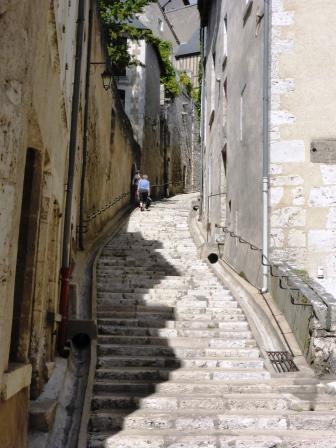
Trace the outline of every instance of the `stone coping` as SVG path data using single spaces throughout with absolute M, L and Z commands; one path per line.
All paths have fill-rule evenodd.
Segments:
M 283 262 L 272 260 L 277 271 L 276 275 L 283 275 L 285 277 L 289 277 L 288 281 L 289 285 L 298 290 L 302 300 L 304 298 L 312 305 L 314 312 L 322 328 L 328 331 L 336 331 L 336 298 L 329 293 L 318 283 L 312 279 L 308 278 L 303 280 L 293 267 Z
M 3 375 L 0 393 L 0 398 L 3 400 L 8 400 L 19 392 L 26 387 L 30 386 L 32 374 L 32 364 L 10 363 L 7 371 Z

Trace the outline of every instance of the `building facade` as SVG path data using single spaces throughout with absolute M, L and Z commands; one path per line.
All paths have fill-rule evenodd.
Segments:
M 332 1 L 314 0 L 304 4 L 300 2 L 248 0 L 228 1 L 199 1 L 202 23 L 204 50 L 203 118 L 202 129 L 204 178 L 203 183 L 202 222 L 210 240 L 223 238 L 223 231 L 214 225 L 220 224 L 227 228 L 223 256 L 241 275 L 260 288 L 267 286 L 267 271 L 261 262 L 261 252 L 275 259 L 287 262 L 297 270 L 304 271 L 324 285 L 329 291 L 334 292 L 336 283 L 333 220 L 335 212 L 335 118 L 331 111 L 336 101 L 335 87 L 331 80 L 335 75 L 335 67 L 330 56 L 336 44 L 332 30 L 336 7 Z M 318 35 L 313 35 L 308 25 L 312 20 L 319 29 Z
M 192 100 L 181 87 L 181 94 L 173 99 L 166 94 L 161 78 L 165 69 L 159 52 L 155 45 L 145 40 L 134 41 L 128 40 L 129 52 L 138 60 L 139 65 L 127 67 L 124 76 L 118 76 L 118 89 L 124 104 L 125 110 L 132 124 L 135 137 L 141 148 L 141 172 L 148 174 L 153 186 L 152 193 L 153 197 L 194 189 L 193 172 L 199 171 L 199 153 L 196 147 L 198 142 L 193 134 L 195 127 L 191 127 L 197 118 Z M 170 42 L 171 46 L 171 61 L 173 65 L 188 73 L 193 82 L 198 78 L 198 66 L 197 62 L 191 64 L 185 63 L 182 68 L 182 59 L 189 60 L 194 57 L 199 61 L 199 39 L 197 39 L 198 47 L 194 44 L 191 54 L 188 49 L 180 55 L 178 63 L 176 57 L 181 47 L 180 42 L 174 28 L 168 19 L 166 11 L 160 2 L 153 2 L 146 7 L 143 13 L 134 18 L 133 26 L 140 29 L 149 30 L 159 39 Z M 173 135 L 172 130 L 180 130 L 177 134 Z M 196 75 L 190 69 L 197 68 Z M 198 28 L 199 20 L 194 24 Z M 165 131 L 170 134 L 164 136 Z M 175 114 L 170 113 L 174 110 Z
M 129 193 L 133 167 L 139 160 L 139 152 L 128 120 L 120 104 L 116 89 L 105 91 L 101 77 L 105 65 L 91 65 L 90 61 L 104 61 L 105 50 L 102 44 L 100 25 L 95 8 L 95 2 L 83 1 L 64 2 L 52 1 L 12 1 L 1 2 L 0 11 L 1 40 L 0 95 L 1 108 L 0 117 L 0 297 L 0 446 L 20 448 L 27 446 L 27 434 L 29 402 L 38 397 L 53 371 L 55 355 L 65 348 L 59 344 L 61 326 L 66 332 L 67 307 L 61 308 L 61 303 L 65 296 L 65 279 L 59 274 L 64 267 L 69 273 L 75 268 L 80 249 L 89 245 L 118 211 L 130 201 Z M 111 207 L 111 201 L 117 197 L 121 199 Z M 66 287 L 74 280 L 68 277 Z

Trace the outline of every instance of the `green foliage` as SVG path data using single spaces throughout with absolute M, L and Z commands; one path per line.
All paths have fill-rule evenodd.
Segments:
M 192 93 L 192 97 L 195 103 L 195 106 L 199 119 L 201 115 L 201 104 L 202 90 L 203 70 L 202 57 L 199 63 L 199 73 L 198 78 L 199 88 L 195 88 Z
M 185 88 L 189 96 L 192 96 L 193 88 L 193 86 L 190 78 L 187 74 L 186 72 L 181 72 L 180 75 L 180 82 Z
M 191 81 L 186 72 L 181 72 L 179 81 L 171 61 L 172 47 L 170 42 L 159 39 L 149 29 L 138 29 L 132 26 L 131 22 L 135 15 L 141 13 L 146 5 L 153 3 L 153 0 L 99 0 L 99 8 L 102 21 L 105 30 L 110 61 L 115 74 L 122 74 L 128 66 L 139 65 L 139 61 L 129 53 L 128 44 L 128 39 L 138 41 L 143 39 L 155 46 L 161 57 L 161 64 L 163 73 L 161 77 L 161 81 L 165 88 L 165 94 L 172 99 L 179 95 L 181 90 L 181 86 L 184 86 L 188 94 L 194 99 L 198 111 L 200 114 L 200 89 L 193 89 Z
M 139 64 L 138 62 L 128 51 L 127 39 L 136 40 L 144 39 L 145 30 L 138 29 L 131 25 L 130 22 L 135 14 L 141 13 L 144 7 L 153 1 L 151 0 L 99 0 L 99 7 L 101 19 L 105 30 L 108 48 L 108 51 L 112 66 L 116 73 L 124 71 L 127 66 Z
M 179 95 L 180 91 L 180 87 L 177 79 L 175 70 L 170 60 L 172 47 L 170 42 L 161 40 L 158 40 L 157 45 L 158 50 L 159 50 L 163 65 L 164 70 L 164 74 L 161 78 L 161 82 L 165 85 L 165 92 L 168 97 L 173 98 Z

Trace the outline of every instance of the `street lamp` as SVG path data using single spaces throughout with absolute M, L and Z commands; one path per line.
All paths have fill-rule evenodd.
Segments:
M 108 69 L 105 69 L 103 73 L 101 74 L 103 83 L 103 86 L 106 91 L 110 89 L 112 86 L 112 80 L 113 76 L 112 72 Z

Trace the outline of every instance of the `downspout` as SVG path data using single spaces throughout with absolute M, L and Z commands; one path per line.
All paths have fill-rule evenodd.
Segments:
M 70 263 L 71 227 L 72 206 L 76 156 L 77 136 L 77 130 L 79 109 L 82 54 L 84 27 L 84 22 L 85 0 L 79 0 L 78 7 L 77 27 L 76 36 L 76 48 L 75 67 L 71 117 L 68 169 L 64 223 L 62 259 L 61 278 L 61 293 L 60 298 L 59 311 L 62 317 L 59 327 L 58 338 L 58 346 L 60 354 L 64 354 L 64 348 L 66 340 L 66 335 L 68 315 L 69 299 L 69 283 L 71 270 Z
M 204 62 L 205 44 L 206 46 L 205 37 L 205 29 L 203 26 L 201 29 L 201 65 L 203 73 L 202 73 L 201 96 L 201 124 L 200 128 L 201 146 L 201 174 L 200 197 L 201 201 L 200 206 L 200 219 L 202 219 L 204 206 L 204 146 L 205 140 L 204 136 L 205 132 L 204 133 L 205 125 L 205 91 L 206 87 L 205 72 Z
M 262 243 L 263 261 L 263 268 L 262 291 L 265 294 L 268 290 L 268 267 L 265 262 L 264 256 L 268 257 L 269 251 L 269 219 L 268 215 L 269 195 L 269 86 L 269 70 L 270 48 L 270 4 L 271 0 L 264 0 L 264 44 L 263 67 L 263 161 L 262 184 L 262 205 L 263 239 Z
M 85 184 L 86 171 L 87 163 L 88 141 L 88 133 L 89 111 L 90 89 L 90 75 L 92 43 L 93 14 L 93 0 L 90 0 L 89 20 L 88 27 L 88 35 L 86 71 L 85 96 L 84 116 L 83 131 L 83 143 L 82 166 L 81 178 L 80 193 L 80 210 L 79 237 L 79 246 L 80 250 L 84 250 L 84 206 Z

